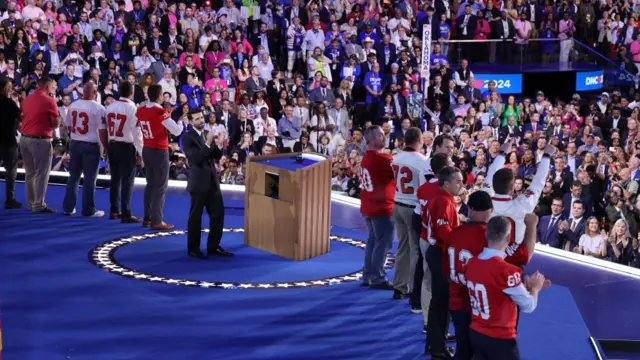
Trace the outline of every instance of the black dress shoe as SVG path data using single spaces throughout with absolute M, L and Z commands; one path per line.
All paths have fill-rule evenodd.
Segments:
M 429 347 L 424 351 L 428 354 L 431 355 L 431 359 L 434 360 L 452 360 L 454 357 L 454 349 L 450 347 L 445 347 L 444 352 L 440 353 L 435 353 L 431 351 Z
M 209 255 L 214 255 L 226 257 L 233 257 L 234 255 L 235 254 L 226 251 L 221 247 L 219 245 L 216 249 L 207 251 Z
M 372 289 L 381 290 L 394 290 L 393 284 L 387 281 L 384 282 L 376 284 L 370 284 L 370 288 Z
M 189 251 L 188 254 L 188 256 L 193 258 L 200 259 L 206 259 L 207 257 L 208 256 L 200 251 Z
M 454 358 L 452 354 L 450 352 L 446 351 L 442 353 L 434 353 L 432 352 L 430 353 L 431 357 L 432 360 L 453 360 Z
M 396 290 L 394 289 L 393 299 L 402 299 L 407 297 L 411 295 L 408 293 L 404 293 L 398 290 Z
M 20 209 L 22 206 L 22 204 L 14 199 L 15 200 L 7 201 L 5 203 L 5 209 Z

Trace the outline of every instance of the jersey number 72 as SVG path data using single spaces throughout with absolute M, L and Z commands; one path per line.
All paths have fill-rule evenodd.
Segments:
M 406 167 L 407 166 L 392 165 L 392 167 L 396 181 L 396 191 L 405 194 L 412 194 L 415 192 L 415 188 L 411 184 L 413 180 L 413 173 L 410 168 Z

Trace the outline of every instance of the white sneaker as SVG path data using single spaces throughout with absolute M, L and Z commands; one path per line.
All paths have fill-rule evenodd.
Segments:
M 64 213 L 65 216 L 70 216 L 75 214 L 76 213 L 76 209 L 75 208 L 72 210 L 73 211 L 69 213 L 67 212 Z
M 93 214 L 89 216 L 95 218 L 104 217 L 105 213 L 104 211 L 100 210 L 96 210 Z

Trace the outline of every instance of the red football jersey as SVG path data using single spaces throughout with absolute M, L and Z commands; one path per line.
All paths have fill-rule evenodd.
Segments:
M 517 306 L 503 290 L 519 286 L 522 279 L 522 270 L 518 267 L 508 263 L 498 256 L 481 261 L 477 256 L 470 259 L 467 264 L 465 273 L 472 310 L 472 316 L 471 329 L 490 337 L 501 339 L 515 339 L 516 335 Z
M 471 311 L 469 295 L 466 284 L 465 272 L 468 261 L 482 252 L 487 243 L 485 234 L 486 228 L 486 223 L 470 223 L 462 225 L 456 228 L 445 238 L 444 247 L 446 254 L 444 261 L 449 277 L 449 309 L 453 311 Z
M 144 147 L 165 150 L 169 150 L 169 140 L 168 131 L 162 123 L 165 120 L 170 119 L 170 111 L 159 106 L 142 106 L 137 109 L 136 115 L 143 134 Z
M 505 252 L 507 255 L 505 261 L 511 264 L 522 266 L 526 265 L 529 261 L 529 254 L 528 249 L 525 242 L 518 244 L 516 240 L 516 222 L 510 217 L 504 217 L 510 222 L 511 226 L 511 233 L 509 237 L 509 244 Z
M 428 216 L 427 205 L 430 199 L 435 196 L 439 188 L 439 184 L 436 178 L 436 181 L 432 182 L 429 181 L 421 185 L 418 189 L 417 194 L 418 202 L 418 206 L 420 206 L 420 213 L 422 220 L 422 224 L 420 238 L 425 241 L 428 241 L 429 228 L 428 227 Z
M 438 187 L 435 194 L 429 201 L 426 207 L 426 214 L 422 215 L 427 217 L 428 231 L 427 239 L 431 245 L 434 245 L 442 248 L 443 241 L 453 229 L 459 226 L 459 220 L 454 198 L 447 192 Z
M 375 151 L 367 151 L 364 156 L 361 163 L 361 194 L 360 192 L 361 205 L 360 209 L 362 214 L 366 216 L 391 216 L 393 213 L 395 190 L 395 177 L 391 165 L 392 159 L 391 155 Z

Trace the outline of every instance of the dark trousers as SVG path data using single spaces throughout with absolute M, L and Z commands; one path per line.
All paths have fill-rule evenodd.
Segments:
M 5 180 L 5 204 L 9 204 L 11 202 L 15 200 L 15 184 L 17 173 L 18 147 L 17 144 L 16 146 L 0 147 L 0 159 L 6 171 Z
M 70 159 L 69 168 L 69 173 L 63 205 L 63 211 L 68 214 L 72 213 L 76 204 L 78 190 L 81 174 L 83 177 L 82 215 L 87 216 L 93 215 L 96 211 L 94 200 L 96 181 L 98 173 L 100 161 L 100 147 L 97 143 L 93 143 L 81 141 L 71 140 L 69 148 Z
M 469 331 L 471 343 L 474 351 L 474 360 L 520 360 L 520 355 L 516 339 L 499 339 L 490 337 L 479 333 L 472 329 Z
M 146 185 L 144 193 L 144 220 L 151 221 L 151 226 L 160 225 L 163 221 L 163 208 L 168 187 L 169 171 L 169 151 L 145 147 L 143 150 L 143 160 L 145 164 Z
M 191 202 L 188 221 L 188 252 L 199 251 L 200 247 L 202 223 L 202 213 L 204 207 L 209 217 L 210 225 L 210 229 L 207 242 L 207 251 L 213 251 L 219 246 L 223 234 L 224 218 L 224 207 L 222 195 L 220 189 L 214 185 L 212 179 L 212 185 L 208 192 L 204 193 L 191 192 Z
M 410 300 L 412 307 L 421 307 L 421 290 L 423 279 L 424 274 L 423 265 L 423 255 L 421 251 L 419 251 L 419 257 L 414 271 L 413 284 Z M 417 234 L 416 238 L 420 239 L 420 235 L 422 226 L 422 221 L 421 216 L 414 213 L 412 216 L 412 222 L 411 231 L 413 231 Z
M 514 43 L 510 41 L 505 41 L 503 42 L 499 42 L 496 44 L 497 52 L 497 59 L 502 62 L 508 64 L 513 63 Z
M 469 336 L 471 320 L 471 312 L 459 311 L 451 311 L 451 318 L 454 326 L 456 338 L 456 349 L 454 359 L 457 360 L 471 360 L 474 354 Z
M 111 177 L 110 198 L 110 213 L 116 213 L 120 212 L 123 218 L 131 217 L 131 201 L 136 169 L 136 150 L 134 145 L 130 143 L 111 141 L 108 147 L 108 153 Z
M 428 249 L 426 253 L 426 257 L 432 278 L 432 298 L 430 304 L 428 313 L 427 336 L 427 344 L 432 353 L 436 354 L 445 352 L 446 340 L 446 335 L 448 328 L 449 317 L 448 306 L 449 295 L 448 286 L 448 281 L 443 272 L 442 251 L 440 247 L 432 245 Z

